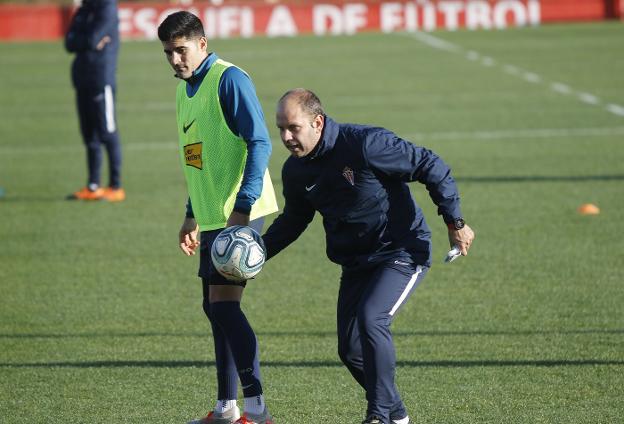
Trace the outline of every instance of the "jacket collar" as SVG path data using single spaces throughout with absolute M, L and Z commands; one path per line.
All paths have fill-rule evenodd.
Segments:
M 324 115 L 325 120 L 324 127 L 322 132 L 321 137 L 317 145 L 311 153 L 304 157 L 305 160 L 310 161 L 315 159 L 324 155 L 333 149 L 335 145 L 339 132 L 339 124 L 332 119 L 328 116 Z
M 215 53 L 211 52 L 193 72 L 191 76 L 185 80 L 188 84 L 193 85 L 200 83 L 203 79 L 211 67 L 218 58 L 218 57 Z
M 184 80 L 187 84 L 186 85 L 186 92 L 188 97 L 193 97 L 198 90 L 206 75 L 212 66 L 216 61 L 219 57 L 214 53 L 210 53 L 202 62 L 197 69 L 195 69 L 190 77 Z

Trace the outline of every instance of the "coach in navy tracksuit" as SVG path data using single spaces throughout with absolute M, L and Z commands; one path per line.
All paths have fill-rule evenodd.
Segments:
M 119 201 L 125 199 L 125 194 L 121 188 L 120 174 L 122 156 L 115 115 L 116 70 L 119 45 L 118 17 L 116 0 L 83 0 L 82 4 L 74 15 L 65 38 L 65 48 L 76 55 L 72 65 L 72 81 L 76 91 L 77 106 L 82 136 L 87 150 L 88 178 L 86 187 L 72 194 L 70 198 L 85 200 L 101 200 Z M 102 160 L 102 143 L 106 149 L 109 161 L 109 187 L 100 188 L 100 171 Z
M 343 267 L 337 309 L 338 346 L 340 358 L 365 390 L 368 402 L 366 423 L 409 423 L 409 418 L 394 382 L 396 360 L 390 325 L 397 311 L 424 277 L 431 263 L 430 233 L 421 210 L 412 199 L 406 182 L 419 181 L 425 185 L 449 229 L 449 241 L 465 255 L 475 235 L 462 218 L 459 196 L 448 166 L 432 152 L 401 139 L 387 129 L 337 123 L 325 115 L 319 100 L 310 90 L 296 89 L 288 92 L 279 101 L 276 118 L 281 138 L 292 155 L 284 164 L 282 175 L 285 204 L 283 212 L 268 229 L 264 237 L 268 257 L 272 257 L 298 238 L 312 220 L 316 210 L 322 215 L 329 259 Z

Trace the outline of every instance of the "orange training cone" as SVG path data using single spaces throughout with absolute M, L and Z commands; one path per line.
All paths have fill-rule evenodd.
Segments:
M 589 203 L 580 206 L 577 210 L 579 214 L 584 215 L 598 215 L 600 212 L 600 210 L 596 205 Z

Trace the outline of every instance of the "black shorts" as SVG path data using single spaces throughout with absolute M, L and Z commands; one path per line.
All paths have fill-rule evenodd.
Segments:
M 217 236 L 223 229 L 219 229 L 201 232 L 200 241 L 200 263 L 198 275 L 204 282 L 210 285 L 235 285 L 245 287 L 246 285 L 246 281 L 236 282 L 228 280 L 217 271 L 213 266 L 210 253 L 212 245 Z M 264 222 L 264 217 L 261 217 L 250 222 L 249 226 L 261 234 L 262 229 Z

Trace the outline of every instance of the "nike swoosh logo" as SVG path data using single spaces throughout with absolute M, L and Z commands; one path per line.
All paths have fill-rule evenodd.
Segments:
M 195 121 L 195 120 L 194 118 L 192 122 L 191 120 L 191 123 L 187 125 L 183 125 L 183 132 L 186 133 L 187 133 L 188 129 L 192 126 Z
M 314 184 L 308 187 L 308 186 L 305 187 L 306 191 L 310 192 L 316 185 L 317 184 Z

